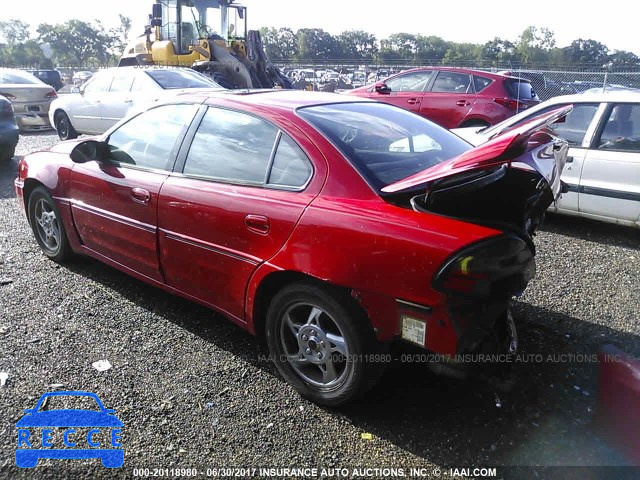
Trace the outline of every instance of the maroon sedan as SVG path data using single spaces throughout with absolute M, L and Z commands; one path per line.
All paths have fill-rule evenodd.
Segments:
M 289 91 L 252 93 L 188 94 L 120 122 L 102 137 L 61 143 L 46 152 L 33 153 L 21 160 L 15 187 L 41 249 L 56 262 L 75 254 L 90 255 L 137 278 L 216 310 L 265 340 L 280 373 L 303 395 L 321 404 L 336 405 L 350 400 L 374 384 L 386 357 L 379 352 L 396 338 L 449 357 L 448 366 L 456 365 L 456 355 L 481 352 L 515 352 L 517 342 L 509 308 L 510 297 L 522 291 L 534 274 L 534 251 L 531 236 L 549 205 L 561 191 L 560 175 L 566 155 L 567 144 L 548 135 L 545 125 L 566 114 L 570 107 L 547 114 L 476 149 L 448 131 L 419 116 L 391 105 L 330 94 Z
M 540 102 L 529 80 L 504 75 L 469 69 L 438 67 L 411 69 L 390 77 L 373 85 L 365 86 L 343 93 L 369 98 L 401 107 L 419 114 L 449 129 L 458 127 L 485 126 L 496 124 L 525 109 Z

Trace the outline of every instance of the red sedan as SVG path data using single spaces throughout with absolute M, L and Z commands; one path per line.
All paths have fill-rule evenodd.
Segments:
M 544 126 L 568 112 L 570 107 L 552 112 L 475 149 L 436 124 L 400 108 L 367 100 L 346 101 L 342 95 L 289 91 L 251 93 L 188 94 L 124 120 L 101 137 L 60 143 L 49 151 L 33 153 L 20 161 L 15 187 L 39 246 L 50 259 L 61 262 L 73 254 L 89 255 L 142 280 L 217 310 L 265 340 L 281 375 L 303 395 L 319 403 L 336 406 L 352 399 L 373 385 L 382 366 L 380 352 L 396 337 L 447 357 L 452 365 L 457 354 L 515 351 L 517 341 L 509 310 L 510 297 L 521 292 L 534 274 L 534 249 L 531 236 L 549 205 L 561 192 L 560 176 L 567 150 L 565 142 L 550 137 Z
M 529 107 L 541 103 L 529 80 L 490 72 L 462 68 L 428 67 L 408 70 L 397 74 L 375 84 L 345 91 L 344 93 L 372 99 L 401 107 L 419 114 L 449 129 L 458 127 L 487 126 L 498 123 Z

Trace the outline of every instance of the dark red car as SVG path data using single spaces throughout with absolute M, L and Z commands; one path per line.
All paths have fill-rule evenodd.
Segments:
M 534 249 L 531 236 L 549 204 L 558 196 L 567 146 L 540 129 L 570 109 L 553 112 L 475 149 L 450 132 L 421 117 L 394 106 L 332 94 L 285 91 L 184 95 L 123 121 L 100 138 L 63 142 L 45 152 L 32 153 L 20 161 L 15 187 L 41 249 L 52 259 L 60 262 L 73 253 L 89 255 L 149 283 L 212 308 L 264 339 L 281 374 L 303 395 L 323 404 L 336 405 L 350 400 L 373 385 L 382 366 L 380 351 L 396 337 L 442 355 L 491 351 L 514 351 L 517 343 L 508 305 L 512 295 L 520 293 L 534 274 Z
M 365 86 L 343 92 L 347 94 L 369 98 L 401 107 L 419 114 L 449 129 L 458 127 L 487 126 L 500 122 L 513 115 L 540 102 L 529 80 L 482 71 L 458 68 L 431 67 L 413 69 L 399 73 L 373 85 Z

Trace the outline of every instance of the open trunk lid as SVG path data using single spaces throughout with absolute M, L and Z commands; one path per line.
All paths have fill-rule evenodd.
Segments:
M 516 162 L 525 164 L 532 168 L 542 175 L 549 184 L 556 200 L 561 190 L 560 176 L 566 160 L 566 150 L 558 144 L 555 149 L 556 154 L 551 155 L 550 149 L 540 149 L 547 144 L 553 150 L 553 137 L 544 131 L 547 127 L 568 114 L 573 108 L 570 104 L 534 118 L 528 122 L 456 157 L 436 165 L 382 188 L 383 193 L 395 193 L 435 181 L 474 170 L 484 170 Z M 536 154 L 526 154 L 536 150 Z

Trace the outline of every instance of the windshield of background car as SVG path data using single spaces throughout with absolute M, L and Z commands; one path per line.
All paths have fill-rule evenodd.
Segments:
M 186 70 L 151 70 L 146 72 L 150 77 L 164 89 L 206 88 L 214 88 L 223 89 L 219 84 L 205 76 L 194 71 Z
M 382 103 L 366 103 L 362 102 L 324 105 L 300 108 L 298 114 L 322 133 L 337 147 L 378 193 L 383 187 L 459 155 L 471 148 L 469 144 L 447 130 L 415 114 L 403 109 Z
M 30 73 L 25 72 L 3 71 L 0 70 L 0 84 L 42 84 L 42 82 Z
M 539 100 L 539 99 L 531 83 L 517 79 L 509 79 L 505 81 L 505 85 L 509 93 L 514 99 L 525 100 Z

